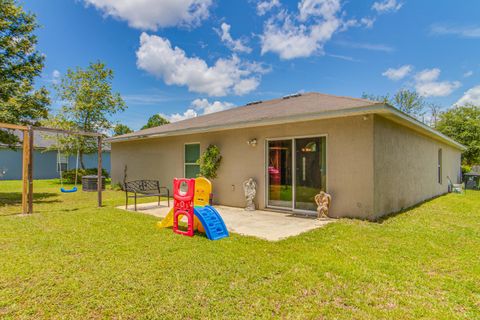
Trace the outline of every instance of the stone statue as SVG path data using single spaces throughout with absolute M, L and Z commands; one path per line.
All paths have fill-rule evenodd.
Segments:
M 332 201 L 331 195 L 328 194 L 323 191 L 319 191 L 321 192 L 314 197 L 315 201 L 317 205 L 318 218 L 327 217 L 328 217 L 329 210 L 331 203 L 331 199 Z
M 254 179 L 253 178 L 249 178 L 249 179 L 243 182 L 244 194 L 245 192 L 246 205 L 245 210 L 250 211 L 255 211 L 255 206 L 254 199 L 256 195 L 256 183 Z

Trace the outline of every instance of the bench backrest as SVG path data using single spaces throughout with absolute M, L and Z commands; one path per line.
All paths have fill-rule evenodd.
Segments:
M 131 192 L 135 192 L 139 193 L 151 191 L 160 191 L 160 186 L 159 181 L 155 180 L 137 180 L 133 181 L 130 181 L 125 183 L 125 191 Z

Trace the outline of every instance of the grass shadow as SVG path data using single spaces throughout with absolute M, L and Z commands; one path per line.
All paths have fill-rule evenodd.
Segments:
M 438 198 L 439 198 L 449 194 L 447 193 L 439 195 L 438 195 L 431 198 L 427 199 L 412 206 L 404 208 L 398 211 L 390 213 L 370 221 L 376 223 L 381 224 L 402 214 L 406 212 L 420 207 L 427 203 L 428 203 Z
M 22 192 L 0 192 L 0 207 L 4 207 L 8 205 L 21 205 L 22 199 Z M 50 193 L 44 192 L 42 193 L 34 193 L 34 204 L 43 203 L 57 203 L 61 200 L 46 200 L 58 195 L 55 193 Z

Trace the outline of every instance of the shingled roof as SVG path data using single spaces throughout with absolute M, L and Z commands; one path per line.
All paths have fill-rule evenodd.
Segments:
M 442 141 L 462 150 L 466 150 L 464 146 L 421 122 L 385 103 L 364 99 L 324 94 L 313 92 L 293 95 L 271 100 L 254 102 L 246 105 L 215 113 L 200 116 L 193 118 L 110 138 L 106 140 L 112 143 L 142 139 L 199 133 L 242 128 L 298 122 L 347 116 L 373 114 L 380 114 L 412 129 Z
M 227 127 L 234 128 L 241 124 L 244 127 L 253 126 L 274 121 L 304 118 L 308 119 L 309 115 L 315 116 L 321 113 L 325 113 L 364 108 L 369 106 L 384 105 L 381 103 L 363 99 L 338 96 L 316 93 L 305 93 L 300 95 L 293 95 L 271 100 L 254 102 L 246 105 L 215 113 L 200 116 L 184 120 L 115 137 L 109 139 L 110 143 L 120 140 L 127 140 L 152 136 L 177 135 L 186 134 L 200 131 L 213 131 Z

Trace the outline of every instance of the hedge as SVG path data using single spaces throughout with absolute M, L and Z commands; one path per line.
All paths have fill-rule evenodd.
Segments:
M 71 184 L 75 183 L 75 173 L 76 173 L 75 169 L 70 169 L 72 170 L 62 171 L 63 181 L 65 183 L 71 183 Z M 88 168 L 86 169 L 79 169 L 78 172 L 78 183 L 81 183 L 81 180 L 84 175 L 97 175 L 97 168 Z M 108 172 L 104 169 L 102 169 L 102 174 L 105 178 L 109 178 L 109 176 Z

